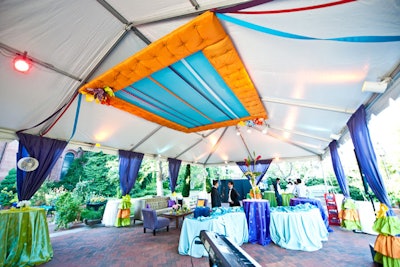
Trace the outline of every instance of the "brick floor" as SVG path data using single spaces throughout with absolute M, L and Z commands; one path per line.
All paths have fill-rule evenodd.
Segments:
M 55 255 L 51 261 L 40 266 L 49 267 L 55 266 L 60 267 L 73 267 L 88 266 L 109 267 L 118 266 L 122 267 L 129 266 L 194 266 L 198 267 L 209 266 L 208 258 L 204 257 L 199 259 L 181 255 L 178 252 L 180 229 L 175 229 L 173 221 L 168 232 L 161 230 L 155 237 L 149 231 L 144 235 L 141 223 L 129 227 L 119 228 L 98 226 L 90 227 L 79 224 L 69 230 L 53 232 L 54 226 L 50 223 L 51 241 Z M 243 244 L 242 248 L 263 266 L 306 267 L 321 266 L 328 267 L 332 266 L 337 267 L 361 266 L 365 267 L 374 266 L 370 252 L 369 243 L 374 243 L 376 236 L 343 230 L 339 227 L 333 226 L 334 232 L 330 233 L 329 240 L 323 244 L 323 248 L 318 251 L 310 252 L 287 250 L 273 244 L 263 246 L 256 244 Z

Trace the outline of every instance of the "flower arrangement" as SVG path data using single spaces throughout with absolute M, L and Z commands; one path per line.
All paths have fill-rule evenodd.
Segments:
M 107 200 L 106 198 L 102 196 L 95 195 L 91 197 L 89 201 L 91 203 L 101 203 L 106 201 Z
M 253 158 L 249 155 L 248 157 L 244 159 L 245 163 L 246 166 L 248 170 L 244 173 L 244 176 L 249 177 L 252 188 L 250 191 L 250 195 L 254 198 L 261 198 L 261 194 L 260 190 L 256 184 L 256 180 L 255 182 L 256 177 L 260 175 L 262 173 L 256 171 L 256 167 L 257 161 L 261 159 L 261 155 L 256 156 L 255 152 L 253 152 Z
M 17 203 L 17 207 L 20 208 L 25 208 L 30 207 L 30 201 L 26 200 L 22 200 L 23 201 L 20 201 Z
M 94 100 L 98 103 L 109 105 L 110 105 L 110 99 L 115 96 L 114 92 L 112 88 L 108 86 L 107 86 L 103 88 L 87 88 L 83 91 L 81 93 L 86 96 L 86 101 L 91 102 Z
M 256 125 L 260 126 L 264 124 L 264 119 L 262 118 L 256 118 L 256 119 L 244 121 L 240 121 L 238 124 L 238 126 L 242 126 L 253 127 Z
M 173 211 L 176 212 L 180 210 L 181 206 L 180 204 L 174 204 L 172 207 Z

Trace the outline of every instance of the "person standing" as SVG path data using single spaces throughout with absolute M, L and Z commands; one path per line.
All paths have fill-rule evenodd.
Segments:
M 229 181 L 228 183 L 229 191 L 228 198 L 229 206 L 232 207 L 236 206 L 240 206 L 239 197 L 240 196 L 237 191 L 234 187 L 234 183 L 233 181 Z
M 301 179 L 298 178 L 296 181 L 296 184 L 294 188 L 293 193 L 295 197 L 308 197 L 309 193 L 309 191 L 306 186 L 302 183 Z
M 213 186 L 211 192 L 211 204 L 212 208 L 217 207 L 221 207 L 221 198 L 218 191 L 218 187 L 219 185 L 218 180 L 214 180 L 213 182 Z
M 281 190 L 282 192 L 280 185 L 280 178 L 276 178 L 276 180 L 274 184 L 273 183 L 275 193 L 276 201 L 277 199 L 277 204 L 278 206 L 282 206 L 282 201 Z
M 286 188 L 285 192 L 287 193 L 291 193 L 292 195 L 294 188 L 294 186 L 292 181 L 289 181 Z

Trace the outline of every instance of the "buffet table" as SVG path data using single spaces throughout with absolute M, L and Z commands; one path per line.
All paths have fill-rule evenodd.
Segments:
M 270 233 L 271 239 L 275 244 L 287 249 L 309 251 L 315 251 L 322 248 L 322 241 L 328 241 L 328 232 L 319 212 L 318 208 L 310 204 L 301 204 L 293 207 L 279 207 L 271 209 L 270 218 Z
M 270 219 L 270 214 L 269 201 L 264 199 L 246 199 L 242 201 L 246 217 L 248 226 L 249 236 L 249 243 L 257 243 L 261 245 L 265 245 L 269 244 L 271 240 L 269 231 Z
M 24 208 L 20 209 L 0 210 L 0 266 L 32 266 L 42 264 L 51 260 L 53 256 L 53 249 L 50 240 L 46 214 L 45 210 L 40 208 Z
M 201 216 L 195 219 L 192 215 L 187 216 L 183 222 L 179 241 L 178 252 L 182 255 L 189 255 L 198 258 L 209 255 L 202 244 L 195 244 L 194 240 L 199 240 L 200 230 L 206 230 L 218 233 L 229 237 L 232 242 L 239 246 L 248 241 L 248 228 L 246 218 L 242 208 L 238 207 L 233 207 L 231 208 L 213 208 L 213 211 L 209 217 L 205 217 Z
M 290 206 L 295 206 L 299 204 L 303 204 L 308 203 L 317 207 L 318 208 L 319 208 L 321 218 L 322 218 L 328 231 L 331 232 L 333 232 L 329 225 L 328 216 L 319 199 L 307 198 L 291 198 L 290 201 Z

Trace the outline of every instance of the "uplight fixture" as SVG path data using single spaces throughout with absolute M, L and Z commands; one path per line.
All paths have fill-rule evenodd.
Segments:
M 13 61 L 14 69 L 19 72 L 24 73 L 28 73 L 32 66 L 32 61 L 28 58 L 27 57 L 27 52 L 25 51 L 23 55 L 17 55 L 14 59 Z

